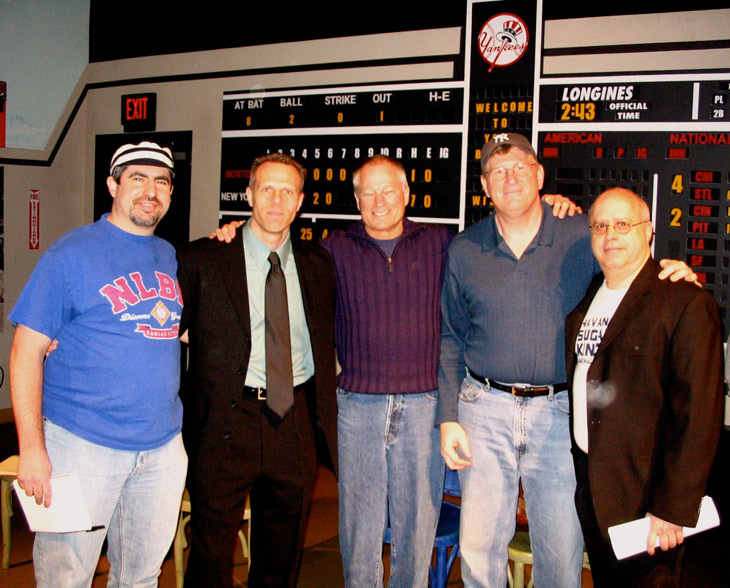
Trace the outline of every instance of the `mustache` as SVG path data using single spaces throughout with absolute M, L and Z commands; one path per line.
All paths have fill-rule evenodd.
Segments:
M 160 205 L 161 205 L 161 203 L 158 197 L 154 195 L 152 196 L 144 196 L 134 199 L 133 203 L 136 204 L 145 201 L 152 201 Z

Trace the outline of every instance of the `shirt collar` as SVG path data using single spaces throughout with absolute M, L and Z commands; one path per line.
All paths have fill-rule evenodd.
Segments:
M 556 225 L 556 220 L 553 215 L 552 208 L 544 202 L 541 202 L 542 210 L 542 217 L 540 226 L 538 230 L 537 238 L 533 242 L 528 248 L 528 251 L 536 246 L 551 246 L 554 240 Z M 492 214 L 487 220 L 488 224 L 484 239 L 483 246 L 484 249 L 494 249 L 499 248 L 501 243 L 504 243 L 504 239 L 500 234 L 496 222 L 496 214 Z
M 262 271 L 268 271 L 270 265 L 268 259 L 271 250 L 259 240 L 259 239 L 251 230 L 250 223 L 246 223 L 243 227 L 241 231 L 243 242 L 246 248 L 252 257 L 255 264 Z M 275 250 L 279 257 L 281 262 L 282 269 L 285 270 L 291 251 L 291 235 L 289 234 L 279 248 Z

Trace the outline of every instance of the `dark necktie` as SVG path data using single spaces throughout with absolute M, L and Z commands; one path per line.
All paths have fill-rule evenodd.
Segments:
M 267 395 L 266 404 L 278 417 L 283 418 L 293 404 L 293 377 L 288 309 L 285 277 L 280 262 L 278 254 L 272 251 L 268 258 L 271 266 L 265 282 L 265 338 Z

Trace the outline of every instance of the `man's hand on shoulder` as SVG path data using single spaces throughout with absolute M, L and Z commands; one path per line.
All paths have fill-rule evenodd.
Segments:
M 224 241 L 229 244 L 234 238 L 236 233 L 236 230 L 245 224 L 245 221 L 232 221 L 219 228 L 208 237 L 211 239 L 217 238 L 219 242 L 220 241 Z
M 650 513 L 646 513 L 650 520 L 650 528 L 647 540 L 647 551 L 649 555 L 654 555 L 657 539 L 659 540 L 659 547 L 664 551 L 675 547 L 683 542 L 683 531 L 682 527 L 656 517 Z
M 572 217 L 577 213 L 582 213 L 582 208 L 569 199 L 559 194 L 546 194 L 542 196 L 542 200 L 547 204 L 552 207 L 554 216 L 562 219 L 567 215 Z
M 445 462 L 448 467 L 453 470 L 460 470 L 472 466 L 472 455 L 467 435 L 462 426 L 457 422 L 445 422 L 440 424 L 441 440 L 441 452 Z
M 682 279 L 686 281 L 695 283 L 698 287 L 703 286 L 697 280 L 697 274 L 683 261 L 667 259 L 662 259 L 659 262 L 663 270 L 659 273 L 658 277 L 663 280 L 668 277 L 673 283 Z
M 52 496 L 50 482 L 52 470 L 51 464 L 45 447 L 39 446 L 32 449 L 26 449 L 20 452 L 18 468 L 18 481 L 20 488 L 24 490 L 27 496 L 34 496 L 37 504 L 43 504 L 48 508 L 51 504 Z

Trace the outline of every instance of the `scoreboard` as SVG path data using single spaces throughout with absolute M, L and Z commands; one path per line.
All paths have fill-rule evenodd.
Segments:
M 715 295 L 724 317 L 727 317 L 730 270 L 730 133 L 728 103 L 730 80 L 720 78 L 688 81 L 679 77 L 672 81 L 575 84 L 566 82 L 541 86 L 537 142 L 538 155 L 546 170 L 545 191 L 563 194 L 580 203 L 585 211 L 599 194 L 610 187 L 625 187 L 639 194 L 650 206 L 655 234 L 653 245 L 655 258 L 683 259 L 697 274 L 700 282 Z
M 352 187 L 352 172 L 373 154 L 385 154 L 400 160 L 405 167 L 411 192 L 406 214 L 415 220 L 458 226 L 461 216 L 461 185 L 463 88 L 453 83 L 447 83 L 275 92 L 234 93 L 224 96 L 220 209 L 222 220 L 250 214 L 250 209 L 243 199 L 250 174 L 250 164 L 258 156 L 272 152 L 286 153 L 301 162 L 307 170 L 304 202 L 294 228 L 294 235 L 301 239 L 318 241 L 334 228 L 348 225 L 359 218 Z
M 610 187 L 625 187 L 639 194 L 650 206 L 655 233 L 654 257 L 685 260 L 697 273 L 702 284 L 715 295 L 727 325 L 730 272 L 730 68 L 714 67 L 715 72 L 631 70 L 636 49 L 630 47 L 609 75 L 600 75 L 602 55 L 616 53 L 616 38 L 609 36 L 604 40 L 582 37 L 581 24 L 566 30 L 575 8 L 550 8 L 552 21 L 544 20 L 545 4 L 537 0 L 468 1 L 461 54 L 453 56 L 453 80 L 432 82 L 378 83 L 337 87 L 229 92 L 223 95 L 222 124 L 222 154 L 219 210 L 221 223 L 251 214 L 244 197 L 253 159 L 268 152 L 281 152 L 293 156 L 306 167 L 305 199 L 292 231 L 295 238 L 318 241 L 334 228 L 343 227 L 360 218 L 352 190 L 352 172 L 374 153 L 392 156 L 404 163 L 411 192 L 406 214 L 412 220 L 444 224 L 458 231 L 492 213 L 491 201 L 481 191 L 479 162 L 483 143 L 496 133 L 517 131 L 531 138 L 546 172 L 543 193 L 560 193 L 579 203 L 586 212 L 597 195 Z M 660 63 L 674 63 L 684 47 L 657 43 L 641 47 L 641 51 L 665 51 Z M 586 70 L 555 74 L 553 58 L 570 59 L 578 55 Z M 691 59 L 713 51 L 712 40 L 699 44 Z

